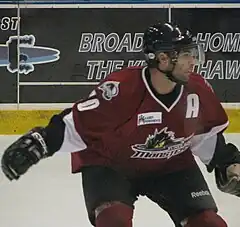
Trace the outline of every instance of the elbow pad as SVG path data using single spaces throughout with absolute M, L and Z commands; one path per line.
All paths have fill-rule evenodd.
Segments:
M 72 108 L 67 108 L 69 109 L 66 109 L 59 114 L 53 116 L 50 120 L 48 124 L 44 129 L 45 133 L 45 137 L 44 138 L 47 145 L 48 150 L 50 154 L 53 154 L 58 151 L 61 147 L 63 143 L 64 139 L 65 128 L 65 124 L 63 120 L 64 117 L 72 111 Z

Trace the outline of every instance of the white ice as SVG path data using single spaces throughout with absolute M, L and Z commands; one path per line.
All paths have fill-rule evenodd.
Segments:
M 72 175 L 70 172 L 70 156 L 67 154 L 61 154 L 43 161 L 33 168 L 17 182 L 8 182 L 0 172 L 0 226 L 3 227 L 91 227 L 88 221 L 84 203 L 81 185 L 81 178 L 79 174 Z M 205 168 L 199 163 L 219 208 L 219 213 L 228 223 L 229 227 L 240 227 L 240 198 L 235 197 L 221 192 L 216 188 L 213 175 L 206 172 Z M 166 213 L 151 201 L 144 197 L 140 197 L 139 201 L 136 204 L 136 208 L 134 218 L 134 227 L 172 227 L 174 226 Z M 0 136 L 0 142 L 2 150 L 14 140 L 17 136 Z M 240 146 L 240 134 L 226 134 L 227 140 L 232 141 Z

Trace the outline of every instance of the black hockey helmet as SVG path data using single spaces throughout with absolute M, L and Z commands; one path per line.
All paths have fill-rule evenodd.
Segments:
M 159 23 L 148 27 L 143 36 L 143 51 L 145 55 L 148 67 L 152 68 L 156 68 L 167 75 L 172 81 L 174 79 L 170 73 L 174 70 L 168 71 L 163 71 L 158 68 L 158 64 L 159 62 L 156 57 L 158 53 L 162 52 L 167 53 L 171 60 L 173 64 L 176 64 L 178 56 L 182 52 L 187 51 L 191 53 L 195 60 L 196 64 L 203 64 L 205 60 L 205 55 L 203 50 L 200 45 L 196 41 L 196 37 L 193 37 L 190 31 L 185 29 L 181 29 L 176 25 L 169 23 Z

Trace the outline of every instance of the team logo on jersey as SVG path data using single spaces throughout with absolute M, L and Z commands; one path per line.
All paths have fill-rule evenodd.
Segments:
M 136 144 L 131 146 L 132 149 L 135 153 L 130 157 L 132 158 L 149 159 L 169 159 L 173 156 L 175 156 L 183 152 L 188 149 L 191 143 L 190 140 L 193 136 L 193 134 L 186 138 L 184 137 L 179 138 L 175 138 L 175 133 L 171 131 L 170 130 L 169 132 L 167 127 L 166 127 L 161 130 L 156 129 L 154 133 L 153 134 L 148 136 L 145 143 L 143 144 Z
M 119 91 L 119 83 L 121 82 L 111 81 L 107 81 L 105 82 L 98 87 L 102 92 L 102 96 L 105 100 L 109 101 L 114 97 L 118 95 Z

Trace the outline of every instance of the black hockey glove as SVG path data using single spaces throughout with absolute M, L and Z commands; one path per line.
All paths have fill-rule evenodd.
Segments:
M 222 133 L 217 134 L 217 141 L 215 149 L 214 155 L 211 161 L 207 166 L 208 173 L 214 171 L 215 175 L 215 178 L 218 189 L 222 191 L 223 192 L 238 196 L 240 197 L 240 153 L 238 149 L 234 144 L 230 143 L 226 144 L 225 139 Z
M 5 150 L 1 160 L 1 164 L 2 170 L 6 177 L 10 180 L 17 180 L 22 175 L 33 165 L 39 162 L 39 160 L 52 155 L 48 151 L 46 143 L 44 139 L 45 135 L 44 128 L 37 127 L 22 136 Z
M 222 135 L 218 135 L 218 141 L 215 152 L 214 156 L 215 156 L 209 166 L 207 167 L 209 172 L 212 172 L 214 169 L 216 183 L 219 190 L 223 192 L 231 194 L 240 197 L 240 153 L 237 147 L 234 145 L 230 143 L 226 144 L 224 139 Z
M 45 128 L 41 127 L 36 127 L 31 130 L 16 141 L 5 150 L 1 162 L 2 170 L 3 172 L 9 180 L 18 179 L 22 175 L 33 165 L 38 163 L 42 159 L 51 156 L 60 149 L 64 140 L 65 124 L 63 120 L 64 116 L 70 113 L 72 109 L 70 108 L 64 110 L 60 113 L 56 115 L 52 116 L 48 124 Z
M 218 188 L 223 192 L 231 194 L 240 197 L 240 153 L 236 146 L 230 143 L 225 146 L 225 151 L 228 156 L 226 156 L 222 163 L 216 166 L 214 171 L 215 173 L 216 183 Z
M 240 197 L 240 164 L 233 164 L 226 168 L 222 168 L 216 167 L 214 171 L 215 171 L 216 184 L 217 184 L 218 189 L 222 191 L 223 192 L 227 193 Z

